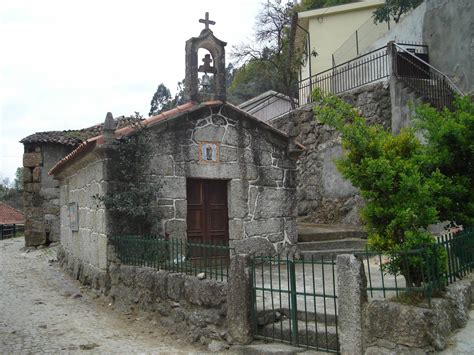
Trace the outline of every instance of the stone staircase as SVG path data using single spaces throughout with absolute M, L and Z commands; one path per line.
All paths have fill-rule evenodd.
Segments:
M 277 340 L 286 342 L 305 347 L 310 347 L 334 351 L 338 351 L 338 336 L 336 326 L 336 316 L 329 314 L 325 314 L 310 312 L 297 312 L 298 324 L 298 345 L 292 337 L 292 327 L 290 317 L 290 313 L 288 309 L 277 309 L 279 310 L 262 312 L 257 313 L 258 329 L 258 333 L 268 338 L 272 338 Z
M 341 225 L 330 225 L 306 223 L 298 223 L 298 245 L 302 256 L 306 259 L 313 259 L 330 258 L 339 254 L 352 253 L 365 250 L 367 233 L 359 227 L 355 226 Z

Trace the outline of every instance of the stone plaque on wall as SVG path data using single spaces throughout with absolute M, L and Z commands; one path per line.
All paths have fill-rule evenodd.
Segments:
M 77 231 L 79 230 L 78 211 L 78 206 L 77 202 L 71 202 L 73 203 L 69 203 L 69 211 L 70 227 L 72 231 Z
M 213 142 L 200 142 L 199 147 L 199 162 L 218 163 L 219 161 L 219 143 Z

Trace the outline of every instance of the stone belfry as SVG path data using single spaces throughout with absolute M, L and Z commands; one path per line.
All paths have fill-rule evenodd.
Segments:
M 187 101 L 191 101 L 200 102 L 211 99 L 226 101 L 225 59 L 225 47 L 227 43 L 222 41 L 215 37 L 208 25 L 215 25 L 214 21 L 209 20 L 209 13 L 205 12 L 205 18 L 198 21 L 205 24 L 205 28 L 201 32 L 199 36 L 190 38 L 186 43 L 186 58 L 185 81 L 185 97 Z M 211 54 L 206 54 L 199 62 L 198 55 L 199 48 L 205 49 Z M 201 79 L 201 83 L 199 83 L 198 72 L 204 73 Z

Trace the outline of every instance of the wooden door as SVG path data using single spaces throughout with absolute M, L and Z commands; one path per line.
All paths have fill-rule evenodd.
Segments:
M 188 242 L 212 244 L 228 245 L 229 236 L 228 231 L 227 190 L 227 181 L 217 180 L 187 179 L 187 234 Z

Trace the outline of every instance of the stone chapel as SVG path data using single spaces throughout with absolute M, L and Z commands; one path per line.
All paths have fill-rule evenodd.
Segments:
M 225 43 L 214 36 L 206 13 L 205 27 L 198 37 L 193 37 L 186 42 L 186 103 L 141 122 L 152 134 L 152 157 L 148 163 L 155 173 L 144 182 L 155 187 L 151 220 L 153 233 L 168 238 L 176 238 L 207 243 L 228 244 L 238 253 L 273 253 L 293 248 L 297 241 L 296 171 L 298 155 L 305 149 L 291 137 L 233 105 L 226 102 L 225 77 Z M 138 133 L 135 125 L 119 126 L 109 113 L 100 133 L 86 140 L 55 164 L 48 173 L 60 183 L 60 241 L 64 253 L 97 272 L 106 272 L 108 265 L 109 239 L 114 232 L 113 223 L 105 207 L 97 202 L 97 196 L 105 195 L 111 182 L 114 160 L 109 148 L 113 140 Z M 199 48 L 207 51 L 203 58 L 198 58 Z

